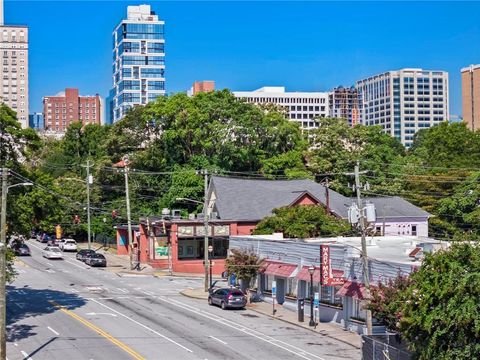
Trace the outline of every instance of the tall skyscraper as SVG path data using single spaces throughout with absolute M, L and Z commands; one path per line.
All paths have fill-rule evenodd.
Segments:
M 380 125 L 384 132 L 398 138 L 407 148 L 412 145 L 414 135 L 419 129 L 428 128 L 448 119 L 449 109 L 448 80 L 448 73 L 444 71 L 433 71 L 418 69 L 404 69 L 396 71 L 391 71 L 357 81 L 356 85 L 361 101 L 362 114 L 361 118 L 364 125 Z
M 4 25 L 3 12 L 3 0 L 0 0 L 0 31 L 1 35 L 0 42 L 0 49 L 2 56 L 2 86 L 0 90 L 0 101 L 4 103 L 17 112 L 17 117 L 23 128 L 28 127 L 29 119 L 28 73 L 28 27 L 21 25 Z
M 35 112 L 37 113 L 30 114 L 29 117 L 29 127 L 30 127 L 37 131 L 42 131 L 44 130 L 44 126 L 43 113 Z
M 292 121 L 299 123 L 302 128 L 309 129 L 318 128 L 318 123 L 314 118 L 321 117 L 325 117 L 329 116 L 329 110 L 328 106 L 329 100 L 329 92 L 286 92 L 284 87 L 263 87 L 257 90 L 245 92 L 232 92 L 236 97 L 244 100 L 249 103 L 260 105 L 261 104 L 274 104 L 285 110 L 285 116 Z
M 86 125 L 89 124 L 103 124 L 103 111 L 101 98 L 98 94 L 91 96 L 80 96 L 77 88 L 68 88 L 64 91 L 54 96 L 47 96 L 43 98 L 43 113 L 45 130 L 58 133 L 64 133 L 70 124 L 73 122 L 79 121 Z
M 462 86 L 462 104 L 463 120 L 470 129 L 475 131 L 480 129 L 480 65 L 471 65 L 461 70 Z
M 127 6 L 127 19 L 122 20 L 115 28 L 113 32 L 113 85 L 114 95 L 112 103 L 113 111 L 113 123 L 123 118 L 127 110 L 138 105 L 144 105 L 160 96 L 165 96 L 165 78 L 164 23 L 151 9 L 150 5 Z

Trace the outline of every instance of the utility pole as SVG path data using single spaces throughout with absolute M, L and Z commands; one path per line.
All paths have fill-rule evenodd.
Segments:
M 90 160 L 87 160 L 86 168 L 87 174 L 86 182 L 87 186 L 87 210 L 88 236 L 88 248 L 90 251 L 91 247 L 91 226 L 90 207 L 90 184 L 93 183 L 93 178 L 91 178 L 90 171 L 90 166 L 93 166 L 90 164 Z
M 355 176 L 355 184 L 357 199 L 357 204 L 359 211 L 359 218 L 361 233 L 361 245 L 362 249 L 363 269 L 365 287 L 367 291 L 367 297 L 370 293 L 369 272 L 367 250 L 366 239 L 366 225 L 365 212 L 364 207 L 362 203 L 361 196 L 360 173 L 359 168 L 359 161 L 357 161 L 354 172 Z M 367 328 L 367 335 L 372 335 L 372 315 L 370 310 L 366 310 L 367 316 L 366 322 Z
M 205 231 L 204 238 L 204 257 L 205 277 L 204 281 L 205 287 L 205 292 L 208 292 L 209 288 L 209 255 L 208 248 L 209 244 L 208 229 L 209 220 L 208 211 L 208 198 L 207 200 L 208 192 L 208 171 L 203 169 L 204 179 L 204 233 Z
M 7 168 L 2 168 L 2 191 L 1 204 L 0 227 L 1 225 L 0 234 L 0 303 L 0 360 L 6 360 L 6 244 L 6 222 L 7 200 L 7 196 L 8 188 L 7 183 L 9 171 Z
M 134 251 L 132 235 L 131 220 L 130 200 L 129 191 L 129 183 L 128 179 L 129 165 L 129 159 L 128 155 L 123 156 L 124 168 L 125 184 L 126 200 L 127 218 L 127 222 L 128 240 L 130 248 L 130 270 L 134 270 Z

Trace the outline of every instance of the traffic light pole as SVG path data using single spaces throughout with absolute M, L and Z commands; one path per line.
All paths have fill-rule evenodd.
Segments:
M 208 224 L 209 220 L 208 213 L 208 202 L 207 198 L 208 194 L 208 171 L 204 169 L 204 233 L 205 231 L 204 238 L 204 255 L 205 277 L 204 282 L 205 292 L 208 292 L 209 288 L 209 255 L 208 248 L 209 244 L 208 229 Z
M 134 251 L 132 235 L 131 218 L 130 200 L 129 189 L 129 182 L 128 178 L 129 166 L 129 159 L 126 154 L 123 159 L 125 167 L 124 168 L 125 183 L 126 199 L 127 218 L 127 222 L 128 240 L 130 248 L 130 270 L 133 270 L 135 268 L 134 263 Z
M 357 199 L 357 205 L 359 210 L 360 218 L 359 218 L 361 234 L 362 260 L 363 258 L 363 270 L 365 287 L 367 291 L 367 296 L 371 295 L 370 294 L 370 290 L 369 271 L 367 251 L 366 238 L 366 223 L 364 206 L 363 206 L 361 198 L 361 191 L 360 178 L 359 163 L 358 160 L 354 170 L 355 178 L 355 184 Z M 366 309 L 366 317 L 367 335 L 372 335 L 372 315 L 371 310 Z
M 88 233 L 88 248 L 90 251 L 91 247 L 91 227 L 90 206 L 90 160 L 87 160 L 86 170 L 87 170 L 87 198 L 87 213 Z
M 8 188 L 7 183 L 9 170 L 6 168 L 2 168 L 1 172 L 2 176 L 1 210 L 0 221 L 1 230 L 0 228 L 0 360 L 6 360 L 6 244 L 6 221 L 7 199 L 7 194 Z

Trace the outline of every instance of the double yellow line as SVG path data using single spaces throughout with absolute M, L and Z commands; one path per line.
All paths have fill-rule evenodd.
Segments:
M 132 356 L 135 360 L 145 360 L 145 358 L 134 350 L 132 349 L 122 342 L 118 340 L 106 332 L 96 326 L 90 322 L 78 315 L 53 301 L 48 301 L 59 310 L 71 317 L 75 319 L 81 323 L 94 331 L 98 334 L 104 337 L 111 342 Z

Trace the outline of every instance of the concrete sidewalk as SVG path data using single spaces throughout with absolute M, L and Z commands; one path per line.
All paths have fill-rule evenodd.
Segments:
M 329 337 L 350 345 L 357 348 L 361 349 L 361 336 L 355 333 L 348 331 L 342 329 L 339 325 L 331 323 L 318 323 L 315 328 L 309 326 L 309 317 L 305 314 L 305 322 L 298 322 L 297 313 L 285 308 L 281 305 L 275 304 L 276 313 L 272 316 L 272 304 L 265 302 L 259 302 L 257 303 L 246 304 L 248 309 L 262 314 L 288 323 L 317 333 L 320 335 Z M 199 288 L 195 289 L 186 289 L 179 292 L 183 295 L 192 298 L 206 300 L 208 299 L 208 293 L 205 292 L 203 288 Z

